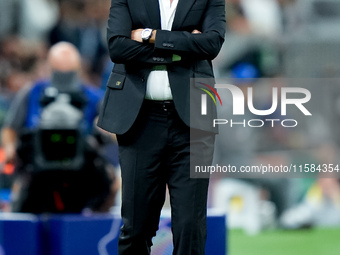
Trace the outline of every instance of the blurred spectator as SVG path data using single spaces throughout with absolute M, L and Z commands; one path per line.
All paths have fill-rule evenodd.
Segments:
M 73 43 L 79 50 L 83 58 L 85 71 L 89 74 L 89 79 L 95 83 L 100 85 L 100 74 L 104 66 L 107 54 L 105 39 L 107 20 L 110 4 L 110 0 L 99 0 L 95 1 L 89 0 L 74 0 L 70 1 L 60 0 L 60 17 L 58 22 L 55 27 L 51 30 L 49 38 L 51 45 L 60 41 L 67 41 Z
M 226 77 L 231 69 L 240 63 L 245 62 L 253 64 L 259 71 L 261 77 L 266 77 L 276 75 L 279 71 L 279 52 L 276 44 L 277 36 L 282 34 L 282 25 L 280 8 L 277 1 L 271 0 L 226 0 L 226 12 L 228 32 L 226 34 L 225 42 L 218 57 L 214 60 L 215 64 L 216 77 Z
M 2 126 L 11 101 L 18 91 L 25 86 L 29 88 L 34 81 L 48 78 L 50 73 L 49 66 L 46 62 L 46 54 L 49 46 L 63 40 L 71 42 L 76 45 L 82 56 L 82 71 L 81 75 L 84 80 L 99 86 L 106 83 L 107 75 L 102 75 L 105 63 L 108 57 L 105 42 L 107 19 L 110 4 L 110 0 L 6 0 L 0 0 L 0 121 L 0 127 Z M 115 155 L 116 145 L 103 146 L 105 153 L 109 154 L 109 147 L 114 148 L 113 154 Z M 103 73 L 110 73 L 110 65 L 107 65 L 107 70 Z M 117 159 L 114 157 L 109 160 L 116 163 Z
M 14 36 L 8 37 L 0 41 L 0 116 L 0 127 L 1 127 L 10 102 L 15 94 L 25 85 L 37 79 L 46 77 L 47 73 L 47 67 L 45 63 L 46 49 L 45 45 L 40 42 L 34 42 Z
M 280 138 L 285 139 L 288 132 L 278 125 L 274 127 L 266 127 L 256 128 L 240 124 L 232 125 L 228 123 L 227 125 L 220 125 L 219 132 L 215 143 L 214 164 L 236 166 L 238 170 L 242 166 L 250 166 L 258 164 L 259 151 L 263 149 L 263 145 L 274 140 L 272 132 L 280 132 Z M 239 87 L 243 91 L 246 103 L 248 99 L 247 88 L 254 88 L 253 100 L 258 109 L 269 109 L 272 102 L 271 87 L 259 78 L 259 71 L 255 66 L 249 63 L 243 62 L 234 66 L 230 72 L 231 79 L 231 83 Z M 274 179 L 268 178 L 263 178 L 263 175 L 253 175 L 249 179 L 250 173 L 238 174 L 237 178 L 243 178 L 239 183 L 246 183 L 262 191 L 262 200 L 271 200 L 275 205 L 277 216 L 281 214 L 290 204 L 290 195 L 285 189 L 290 185 L 289 180 L 281 178 Z M 222 119 L 229 118 L 235 123 L 241 123 L 245 120 L 254 119 L 262 119 L 266 126 L 271 126 L 266 123 L 264 116 L 257 116 L 246 109 L 245 114 L 239 116 L 233 115 L 233 101 L 230 91 L 223 89 L 218 91 L 223 101 L 223 107 L 218 107 L 218 118 Z M 269 151 L 278 146 L 284 146 L 276 139 L 274 146 L 270 146 L 264 147 Z M 260 99 L 256 92 L 261 89 L 270 93 L 261 93 Z M 279 116 L 272 116 L 269 118 L 277 119 Z M 226 177 L 235 177 L 235 175 Z
M 273 0 L 241 0 L 240 3 L 243 10 L 244 15 L 249 24 L 250 29 L 254 34 L 271 38 L 274 38 L 282 34 L 282 16 L 281 12 L 280 7 L 277 1 Z
M 78 49 L 83 59 L 82 63 L 84 71 L 82 77 L 90 82 L 99 86 L 103 83 L 101 74 L 104 68 L 108 55 L 105 40 L 107 22 L 107 18 L 110 6 L 110 0 L 13 0 L 9 1 L 5 0 L 0 0 L 0 88 L 2 92 L 7 91 L 15 92 L 18 88 L 22 87 L 23 83 L 27 83 L 40 77 L 46 77 L 47 67 L 43 60 L 46 53 L 46 45 L 49 46 L 61 41 L 68 41 L 75 45 Z
M 18 3 L 20 13 L 18 25 L 18 31 L 19 35 L 25 38 L 40 41 L 45 41 L 50 30 L 54 26 L 57 21 L 58 17 L 58 5 L 57 0 L 16 0 L 19 4 Z
M 270 37 L 274 37 L 281 34 L 282 28 L 281 16 L 280 7 L 277 1 L 273 0 L 226 0 L 226 8 L 228 23 L 229 28 L 233 31 L 243 34 L 247 34 L 251 33 L 263 36 Z
M 25 86 L 17 95 L 7 115 L 2 132 L 2 142 L 5 150 L 7 162 L 15 161 L 17 170 L 21 174 L 14 186 L 14 194 L 17 194 L 13 209 L 15 211 L 39 213 L 44 212 L 79 212 L 87 206 L 95 210 L 108 210 L 113 203 L 114 187 L 112 167 L 107 166 L 104 159 L 98 153 L 98 145 L 93 140 L 75 149 L 84 148 L 84 154 L 80 155 L 86 160 L 76 169 L 60 169 L 60 167 L 40 165 L 36 160 L 39 150 L 35 149 L 37 139 L 36 134 L 44 124 L 50 128 L 80 130 L 82 136 L 77 139 L 86 139 L 88 134 L 93 134 L 92 126 L 97 114 L 97 110 L 103 94 L 101 90 L 87 85 L 83 85 L 78 76 L 81 64 L 80 54 L 71 43 L 61 42 L 51 48 L 48 57 L 49 64 L 52 70 L 51 80 L 35 82 L 33 86 Z M 63 152 L 55 150 L 55 143 L 48 148 L 53 156 Z M 46 147 L 42 154 L 47 154 Z M 69 147 L 58 148 L 63 150 Z M 47 140 L 42 140 L 43 143 L 48 142 Z M 16 190 L 19 185 L 20 191 Z M 52 94 L 56 98 L 51 98 Z M 67 97 L 70 101 L 66 102 Z M 50 110 L 48 114 L 46 109 Z

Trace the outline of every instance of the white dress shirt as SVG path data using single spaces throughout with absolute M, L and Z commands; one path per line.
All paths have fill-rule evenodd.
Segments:
M 147 80 L 146 94 L 145 98 L 152 100 L 172 100 L 172 95 L 169 81 L 168 74 L 166 70 L 155 70 L 150 72 L 150 74 Z M 170 0 L 159 0 L 160 11 L 161 21 L 161 30 L 171 30 L 174 19 L 177 6 L 179 0 L 173 0 L 172 5 Z

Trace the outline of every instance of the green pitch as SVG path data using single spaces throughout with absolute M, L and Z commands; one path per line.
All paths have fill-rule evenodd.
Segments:
M 229 230 L 228 251 L 228 255 L 340 255 L 340 228 L 330 228 L 328 229 L 312 229 L 308 230 L 286 231 L 280 230 L 264 232 L 258 235 L 252 236 L 247 235 L 241 230 Z

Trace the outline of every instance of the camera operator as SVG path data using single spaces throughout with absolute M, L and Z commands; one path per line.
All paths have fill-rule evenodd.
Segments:
M 98 211 L 106 211 L 112 206 L 116 190 L 114 168 L 98 153 L 100 145 L 94 134 L 97 130 L 92 128 L 102 96 L 101 90 L 84 84 L 80 81 L 79 74 L 81 66 L 81 58 L 77 49 L 71 43 L 61 42 L 51 47 L 47 58 L 51 69 L 51 80 L 37 82 L 32 86 L 24 87 L 16 96 L 6 117 L 3 129 L 1 134 L 7 162 L 15 163 L 16 167 L 17 177 L 13 187 L 13 202 L 12 211 L 37 213 L 50 212 L 81 212 L 82 209 L 87 208 Z

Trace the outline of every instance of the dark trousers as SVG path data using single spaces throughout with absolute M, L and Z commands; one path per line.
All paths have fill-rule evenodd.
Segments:
M 210 165 L 212 160 L 214 139 L 214 135 L 203 131 L 191 132 L 190 128 L 184 124 L 178 115 L 172 103 L 154 102 L 146 100 L 133 127 L 126 134 L 117 136 L 119 145 L 119 152 L 122 174 L 122 214 L 123 224 L 119 241 L 119 255 L 139 255 L 150 254 L 151 241 L 158 228 L 160 212 L 165 200 L 166 185 L 168 185 L 170 197 L 174 250 L 173 254 L 180 255 L 200 255 L 205 254 L 207 193 L 209 178 L 190 178 L 190 160 Z

